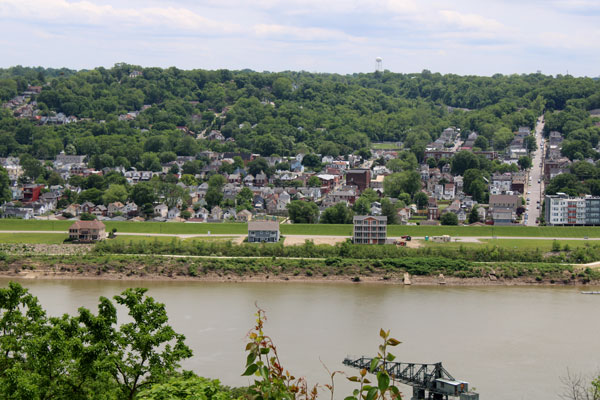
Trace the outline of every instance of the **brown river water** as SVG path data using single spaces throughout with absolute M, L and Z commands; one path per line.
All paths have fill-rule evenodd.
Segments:
M 183 363 L 184 368 L 193 370 L 200 375 L 220 379 L 223 384 L 237 386 L 250 384 L 250 379 L 240 376 L 244 369 L 246 335 L 254 323 L 255 302 L 267 312 L 266 332 L 275 340 L 283 366 L 297 376 L 305 376 L 310 383 L 328 383 L 328 378 L 320 360 L 332 370 L 342 370 L 352 375 L 358 372 L 343 366 L 341 362 L 347 354 L 374 356 L 379 342 L 379 328 L 390 329 L 392 336 L 404 342 L 393 351 L 399 361 L 420 363 L 443 362 L 444 367 L 457 379 L 465 380 L 479 392 L 481 400 L 520 399 L 559 399 L 563 389 L 560 379 L 568 370 L 589 374 L 600 372 L 600 295 L 582 295 L 577 287 L 458 287 L 323 283 L 232 283 L 84 280 L 19 280 L 38 297 L 49 314 L 75 313 L 78 307 L 85 306 L 95 311 L 99 296 L 111 297 L 130 286 L 149 287 L 149 294 L 166 305 L 172 326 L 187 337 L 186 343 L 195 351 L 193 358 Z M 353 385 L 341 377 L 336 382 L 336 398 L 342 399 L 351 392 Z M 410 399 L 411 388 L 402 387 L 405 398 Z M 5 287 L 9 279 L 0 279 L 0 286 Z

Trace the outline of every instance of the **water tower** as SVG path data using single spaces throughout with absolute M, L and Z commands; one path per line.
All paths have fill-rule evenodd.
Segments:
M 381 72 L 383 71 L 382 66 L 382 58 L 380 57 L 376 57 L 375 62 L 376 60 L 376 70 L 377 72 Z

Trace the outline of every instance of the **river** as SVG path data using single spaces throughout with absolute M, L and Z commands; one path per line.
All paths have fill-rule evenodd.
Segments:
M 306 376 L 310 383 L 327 383 L 327 376 L 320 359 L 332 370 L 342 370 L 353 374 L 357 372 L 344 367 L 341 362 L 347 354 L 374 355 L 379 343 L 379 328 L 391 329 L 392 335 L 404 343 L 393 350 L 398 360 L 418 363 L 441 361 L 454 378 L 468 381 L 480 394 L 481 400 L 520 399 L 558 399 L 562 389 L 560 378 L 568 370 L 589 374 L 600 371 L 600 296 L 582 295 L 575 287 L 405 287 L 401 285 L 312 283 L 229 283 L 81 280 L 21 280 L 40 300 L 49 314 L 75 313 L 80 305 L 95 310 L 99 296 L 112 296 L 131 286 L 149 287 L 149 295 L 166 304 L 172 326 L 187 337 L 187 344 L 194 350 L 194 357 L 182 365 L 203 376 L 219 378 L 225 385 L 248 385 L 249 380 L 243 377 L 245 336 L 254 323 L 255 301 L 267 312 L 266 332 L 275 340 L 284 367 L 297 376 Z M 343 379 L 338 379 L 337 398 L 343 398 L 353 387 Z M 405 398 L 410 399 L 411 389 L 404 387 Z M 0 279 L 0 286 L 6 286 L 8 279 Z

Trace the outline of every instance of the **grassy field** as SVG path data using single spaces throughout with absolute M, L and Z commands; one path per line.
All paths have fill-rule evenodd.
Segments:
M 109 240 L 119 242 L 129 243 L 130 242 L 160 242 L 167 243 L 173 240 L 180 240 L 175 237 L 171 236 L 145 236 L 121 235 L 117 234 L 117 237 Z M 216 237 L 194 237 L 181 240 L 188 241 L 199 241 L 206 242 L 223 241 L 227 241 L 232 240 L 235 236 L 228 237 L 224 236 L 220 236 Z
M 467 248 L 474 248 L 480 246 L 488 245 L 501 247 L 509 249 L 523 249 L 534 250 L 538 249 L 544 252 L 548 252 L 552 250 L 553 241 L 549 240 L 535 239 L 482 239 L 481 243 L 467 242 L 436 243 L 421 241 L 421 243 L 427 247 L 457 248 L 462 247 Z M 571 250 L 579 247 L 584 247 L 600 243 L 599 241 L 589 241 L 589 242 L 578 240 L 558 240 L 562 250 L 566 244 Z
M 399 148 L 396 143 L 372 143 L 371 147 L 372 149 L 381 150 L 388 150 L 397 149 Z
M 36 233 L 0 233 L 0 243 L 5 243 L 12 244 L 16 243 L 31 244 L 61 244 L 68 236 L 67 234 L 63 234 L 57 233 L 58 234 Z
M 452 236 L 491 236 L 533 237 L 551 237 L 582 238 L 586 236 L 593 238 L 600 238 L 600 227 L 561 227 L 483 226 L 479 227 L 463 226 L 412 226 L 390 225 L 388 229 L 388 235 L 393 237 L 405 235 L 418 236 L 433 236 L 446 234 Z M 206 233 L 239 235 L 247 233 L 247 225 L 243 223 L 227 223 L 217 224 L 200 223 L 119 222 L 106 222 L 107 232 L 116 227 L 118 232 L 179 234 L 206 234 Z M 304 224 L 281 225 L 281 234 L 286 235 L 317 235 L 348 236 L 352 235 L 352 225 Z M 67 221 L 22 220 L 0 219 L 0 230 L 25 231 L 67 231 L 72 222 Z

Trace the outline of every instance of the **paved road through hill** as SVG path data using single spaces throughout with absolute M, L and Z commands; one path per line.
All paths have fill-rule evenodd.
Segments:
M 537 226 L 541 210 L 543 191 L 543 182 L 542 178 L 543 174 L 542 168 L 543 164 L 543 147 L 542 149 L 543 137 L 542 133 L 544 126 L 543 116 L 538 119 L 534 132 L 536 140 L 537 149 L 532 155 L 532 167 L 529 173 L 530 179 L 526 188 L 526 193 L 525 197 L 530 199 L 526 209 L 528 219 L 525 225 L 530 226 Z

